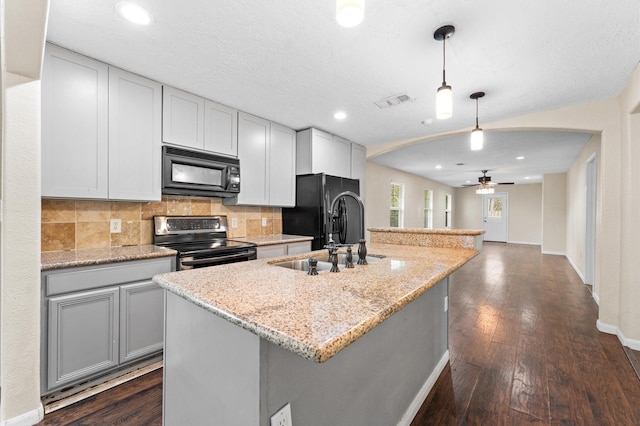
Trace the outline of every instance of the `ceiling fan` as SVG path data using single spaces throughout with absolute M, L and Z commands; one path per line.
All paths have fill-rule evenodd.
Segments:
M 500 182 L 496 183 L 491 181 L 491 176 L 487 176 L 486 174 L 489 170 L 482 170 L 483 176 L 478 177 L 478 184 L 464 184 L 461 186 L 465 187 L 476 186 L 480 189 L 487 189 L 493 186 L 498 184 L 503 185 L 513 185 L 515 182 Z

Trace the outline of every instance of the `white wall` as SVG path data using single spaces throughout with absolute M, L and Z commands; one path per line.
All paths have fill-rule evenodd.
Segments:
M 389 227 L 390 195 L 391 181 L 404 184 L 405 203 L 404 228 L 423 228 L 424 220 L 423 208 L 424 204 L 424 190 L 429 189 L 433 191 L 433 229 L 445 228 L 445 194 L 454 195 L 454 188 L 414 175 L 367 161 L 366 169 L 366 227 Z M 452 208 L 455 216 L 457 207 L 454 199 Z M 453 227 L 457 227 L 453 221 Z
M 541 245 L 542 239 L 542 184 L 527 184 L 525 185 L 498 185 L 494 188 L 496 193 L 508 193 L 508 243 Z M 475 194 L 475 187 L 456 188 L 455 201 L 457 207 L 454 220 L 457 228 L 466 229 L 483 229 L 482 196 Z
M 542 252 L 549 254 L 560 254 L 564 255 L 566 251 L 566 225 L 567 221 L 566 206 L 566 189 L 567 185 L 566 173 L 557 173 L 543 175 L 542 218 Z
M 0 402 L 0 424 L 28 425 L 37 423 L 43 415 L 40 399 L 40 167 L 40 77 L 48 8 L 48 0 L 0 0 L 0 53 L 2 114 L 0 118 L 1 128 L 2 221 L 0 225 L 0 384 L 2 391 Z
M 596 162 L 598 159 L 600 148 L 600 134 L 596 134 L 591 139 L 579 155 L 567 173 L 567 187 L 566 192 L 567 196 L 566 237 L 566 256 L 581 276 L 584 277 L 586 270 L 585 266 L 586 228 L 586 162 L 592 155 L 596 154 Z

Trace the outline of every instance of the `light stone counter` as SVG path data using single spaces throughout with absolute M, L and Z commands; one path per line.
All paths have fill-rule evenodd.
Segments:
M 357 265 L 352 269 L 341 268 L 339 274 L 322 271 L 316 276 L 309 276 L 304 272 L 272 265 L 286 260 L 308 258 L 302 255 L 231 264 L 158 275 L 153 280 L 171 292 L 238 326 L 303 357 L 318 362 L 325 362 L 421 295 L 479 253 L 475 249 L 418 247 L 387 244 L 369 244 L 368 255 L 383 255 L 387 257 L 366 265 Z M 314 252 L 323 255 L 327 251 Z
M 368 228 L 370 235 L 370 239 L 372 243 L 398 244 L 431 247 L 467 248 L 480 250 L 482 245 L 484 230 L 458 229 L 435 229 L 413 228 Z
M 312 241 L 314 237 L 308 236 L 304 236 L 284 234 L 278 234 L 274 235 L 254 236 L 250 236 L 239 238 L 229 238 L 232 240 L 237 241 L 254 243 L 258 246 L 264 246 L 290 243 Z
M 95 265 L 116 262 L 176 256 L 177 252 L 174 250 L 160 247 L 153 245 L 137 245 L 135 246 L 113 247 L 98 249 L 87 249 L 60 251 L 46 252 L 41 252 L 41 271 L 74 267 Z

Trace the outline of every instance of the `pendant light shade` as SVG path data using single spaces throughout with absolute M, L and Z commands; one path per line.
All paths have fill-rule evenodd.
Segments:
M 439 119 L 446 119 L 452 116 L 453 103 L 452 102 L 452 87 L 444 84 L 437 90 L 436 97 L 436 117 Z
M 447 25 L 439 28 L 434 32 L 434 39 L 443 42 L 443 77 L 442 84 L 438 89 L 436 95 L 436 117 L 439 119 L 446 119 L 451 117 L 453 112 L 452 91 L 452 87 L 446 84 L 446 57 L 445 42 L 455 31 L 455 27 L 451 25 Z
M 476 92 L 470 95 L 470 99 L 475 99 L 476 103 L 476 125 L 475 129 L 471 133 L 471 138 L 470 140 L 471 150 L 481 150 L 483 147 L 483 130 L 479 127 L 478 122 L 478 99 L 483 97 L 486 94 L 483 92 Z
M 494 192 L 494 188 L 490 186 L 487 186 L 483 185 L 483 186 L 476 189 L 475 193 L 478 194 L 493 194 Z
M 364 15 L 365 0 L 337 0 L 336 13 L 336 19 L 341 26 L 348 27 L 352 27 L 358 25 L 363 21 Z

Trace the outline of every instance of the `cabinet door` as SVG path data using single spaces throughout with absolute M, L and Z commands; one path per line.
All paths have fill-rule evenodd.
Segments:
M 110 66 L 109 71 L 109 198 L 120 200 L 159 201 L 161 197 L 161 123 L 162 93 L 161 84 Z
M 45 55 L 42 82 L 42 197 L 61 197 L 106 199 L 108 194 L 108 65 L 52 45 L 47 45 Z
M 296 194 L 296 178 L 295 174 L 296 166 L 296 133 L 291 129 L 271 122 L 270 137 L 269 192 L 269 203 L 271 206 L 294 207 Z
M 360 183 L 360 196 L 364 201 L 365 197 L 365 189 L 366 167 L 366 147 L 353 143 L 351 145 L 351 179 L 358 179 Z
M 204 149 L 210 151 L 230 156 L 237 157 L 238 153 L 237 136 L 237 110 L 206 100 L 204 108 L 205 113 L 204 128 Z
M 164 142 L 184 146 L 200 149 L 204 149 L 204 99 L 189 93 L 167 86 L 163 86 L 163 116 L 162 127 L 163 129 L 162 138 Z
M 329 169 L 325 173 L 332 175 L 348 178 L 351 178 L 351 142 L 335 135 L 334 134 L 329 156 L 331 160 L 325 167 Z
M 47 386 L 48 390 L 72 383 L 99 372 L 118 366 L 118 352 L 119 290 L 117 286 L 103 289 L 50 298 L 48 302 L 48 370 Z
M 262 205 L 269 205 L 269 178 L 268 171 L 269 157 L 270 121 L 241 112 L 238 115 L 238 152 L 240 161 L 241 179 L 241 189 L 237 199 L 237 204 Z
M 276 244 L 278 245 L 261 246 L 257 247 L 257 258 L 260 259 L 278 257 L 287 255 L 287 244 Z
M 124 363 L 161 350 L 163 346 L 164 306 L 164 290 L 150 280 L 143 282 L 120 286 L 120 363 Z

